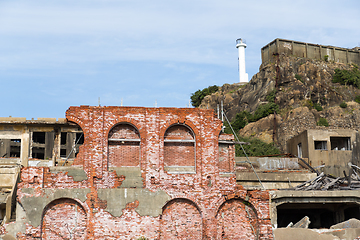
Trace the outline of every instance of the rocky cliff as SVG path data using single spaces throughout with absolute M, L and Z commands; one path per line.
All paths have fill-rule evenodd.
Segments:
M 315 125 L 320 118 L 326 118 L 329 124 L 328 128 L 348 128 L 357 129 L 360 125 L 360 104 L 353 101 L 357 95 L 360 95 L 360 90 L 352 85 L 343 85 L 331 82 L 336 69 L 350 69 L 354 67 L 352 65 L 302 58 L 279 56 L 275 62 L 260 66 L 259 72 L 252 78 L 250 82 L 244 85 L 236 84 L 226 84 L 217 92 L 204 98 L 199 108 L 211 108 L 216 109 L 218 104 L 223 101 L 224 109 L 226 114 L 229 119 L 233 119 L 237 113 L 245 110 L 253 113 L 261 105 L 267 103 L 266 96 L 276 89 L 276 97 L 275 102 L 279 105 L 280 109 L 275 115 L 270 115 L 255 122 L 247 124 L 244 128 L 240 130 L 240 135 L 257 137 L 267 142 L 275 141 L 282 151 L 286 151 L 286 141 L 290 138 L 306 129 L 327 128 Z M 343 108 L 338 105 L 344 102 L 348 105 L 343 104 Z

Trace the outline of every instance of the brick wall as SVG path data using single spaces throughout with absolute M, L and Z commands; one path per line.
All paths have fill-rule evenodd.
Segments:
M 220 134 L 222 122 L 215 118 L 212 110 L 164 108 L 118 107 L 82 107 L 70 107 L 66 114 L 68 120 L 78 124 L 83 129 L 85 140 L 72 166 L 85 172 L 86 178 L 75 180 L 74 174 L 65 168 L 57 172 L 45 167 L 30 167 L 22 169 L 21 182 L 18 187 L 18 200 L 22 205 L 28 220 L 25 231 L 17 234 L 18 239 L 70 239 L 70 235 L 78 239 L 136 239 L 142 236 L 152 239 L 273 239 L 269 215 L 269 196 L 267 191 L 248 191 L 237 185 L 234 170 L 234 145 L 225 146 L 219 153 L 219 139 L 231 140 L 232 136 Z M 170 173 L 165 167 L 174 165 L 179 166 L 193 166 L 194 172 L 184 172 Z M 108 139 L 140 139 L 132 145 L 125 141 L 112 141 Z M 139 174 L 128 174 L 132 171 Z M 167 139 L 180 141 L 165 141 Z
M 87 222 L 86 213 L 82 206 L 77 203 L 76 201 L 68 199 L 57 199 L 47 206 L 44 212 L 43 220 L 42 225 L 42 238 L 47 239 L 60 239 L 58 238 L 67 239 L 87 239 Z

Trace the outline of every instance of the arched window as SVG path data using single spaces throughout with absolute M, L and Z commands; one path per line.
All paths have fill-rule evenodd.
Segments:
M 201 213 L 195 203 L 189 200 L 185 199 L 173 199 L 164 206 L 161 218 L 160 224 L 160 239 L 189 239 L 191 236 L 191 239 L 203 239 L 202 234 L 203 230 L 202 225 L 202 217 Z
M 87 218 L 86 213 L 84 209 L 79 203 L 72 199 L 68 199 L 59 199 L 55 200 L 48 205 L 45 209 L 43 215 L 41 233 L 41 239 L 88 239 L 86 234 L 87 232 Z
M 109 139 L 108 137 L 109 147 L 109 153 L 108 157 L 109 161 L 109 167 L 121 167 L 125 166 L 138 167 L 140 166 L 140 134 L 136 128 L 129 124 L 119 124 L 114 127 L 109 133 Z
M 251 204 L 240 199 L 232 199 L 223 203 L 221 207 L 220 207 L 216 216 L 217 222 L 217 239 L 258 239 L 259 233 L 259 224 L 257 214 Z
M 191 129 L 186 126 L 182 125 L 173 125 L 165 131 L 164 140 L 164 164 L 165 170 L 171 173 L 193 173 L 196 171 L 195 158 L 195 139 L 194 134 Z

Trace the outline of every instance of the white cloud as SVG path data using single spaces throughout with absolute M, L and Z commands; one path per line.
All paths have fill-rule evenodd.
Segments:
M 157 0 L 148 1 L 144 0 L 63 0 L 59 1 L 37 0 L 1 0 L 0 5 L 0 82 L 18 79 L 25 81 L 34 81 L 33 87 L 38 86 L 46 92 L 54 86 L 41 87 L 36 83 L 44 81 L 57 87 L 52 94 L 58 96 L 72 83 L 76 83 L 66 96 L 68 101 L 82 102 L 79 96 L 106 95 L 109 102 L 115 101 L 119 92 L 130 102 L 142 104 L 147 101 L 147 93 L 133 92 L 129 85 L 132 81 L 141 86 L 141 81 L 154 82 L 154 86 L 146 85 L 152 96 L 176 96 L 177 101 L 186 95 L 184 102 L 188 102 L 189 86 L 195 90 L 210 85 L 237 82 L 237 54 L 234 41 L 239 37 L 246 38 L 248 46 L 246 51 L 247 71 L 250 76 L 256 73 L 260 64 L 260 48 L 276 38 L 283 38 L 314 43 L 352 48 L 360 42 L 360 33 L 358 29 L 360 22 L 360 2 L 356 0 L 346 0 L 341 2 L 333 0 L 312 1 L 308 0 L 297 1 L 277 0 L 236 1 L 232 0 L 183 0 L 179 1 Z M 96 88 L 94 82 L 103 81 L 102 77 L 107 78 L 106 83 L 119 81 L 119 85 L 130 89 L 126 94 L 115 88 Z M 28 96 L 29 89 L 22 89 L 22 96 Z M 164 89 L 168 85 L 169 95 L 164 94 Z M 167 104 L 178 104 L 170 99 Z M 180 80 L 184 86 L 176 85 Z M 157 86 L 163 86 L 159 91 Z

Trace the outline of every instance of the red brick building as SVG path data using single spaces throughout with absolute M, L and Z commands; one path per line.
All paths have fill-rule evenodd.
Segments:
M 267 191 L 249 191 L 236 184 L 234 153 L 234 142 L 232 136 L 221 134 L 222 122 L 214 116 L 213 111 L 194 108 L 95 107 L 82 106 L 69 108 L 66 113 L 67 120 L 79 125 L 84 134 L 84 143 L 71 166 L 41 167 L 26 167 L 21 169 L 21 181 L 18 185 L 17 221 L 2 228 L 4 235 L 18 228 L 17 239 L 137 239 L 144 237 L 151 239 L 273 239 L 269 210 L 269 195 Z

